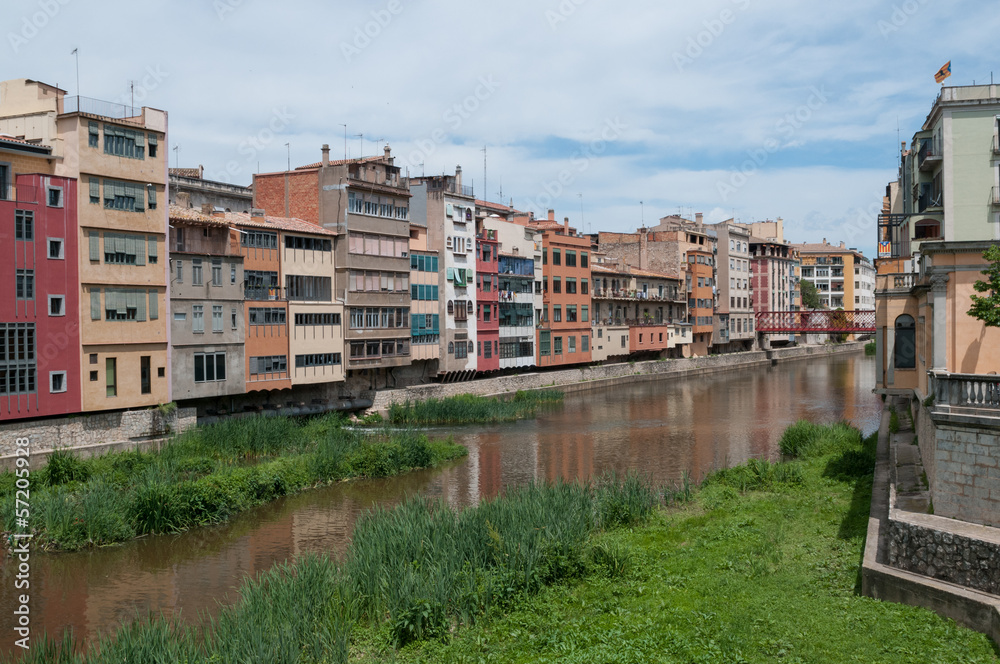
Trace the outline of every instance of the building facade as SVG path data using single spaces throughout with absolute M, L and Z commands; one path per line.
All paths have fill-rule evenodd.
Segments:
M 707 225 L 715 233 L 717 246 L 716 290 L 717 294 L 713 336 L 716 342 L 713 347 L 720 352 L 750 351 L 754 346 L 755 339 L 751 279 L 750 254 L 749 248 L 750 231 L 730 221 Z
M 536 359 L 535 345 L 536 325 L 540 317 L 543 304 L 542 293 L 542 236 L 526 226 L 506 220 L 498 215 L 490 215 L 478 221 L 483 229 L 493 232 L 499 243 L 499 289 L 498 293 L 500 369 L 513 369 L 534 366 Z
M 477 324 L 477 368 L 480 373 L 492 372 L 500 369 L 500 351 L 499 347 L 500 329 L 499 305 L 500 301 L 499 252 L 500 247 L 496 230 L 480 227 L 476 234 L 476 290 Z M 507 267 L 511 267 L 509 260 Z

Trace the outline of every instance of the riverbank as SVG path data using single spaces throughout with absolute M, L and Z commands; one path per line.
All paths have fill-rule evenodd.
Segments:
M 575 367 L 558 371 L 534 372 L 454 383 L 434 383 L 392 390 L 379 391 L 375 396 L 372 411 L 385 415 L 393 403 L 416 402 L 468 394 L 488 397 L 497 397 L 525 391 L 555 388 L 566 394 L 598 389 L 605 389 L 624 384 L 659 380 L 696 374 L 708 374 L 750 367 L 776 365 L 791 361 L 832 355 L 864 352 L 865 342 L 790 347 L 710 356 Z
M 387 512 L 377 511 L 359 524 L 344 563 L 312 558 L 279 567 L 242 587 L 240 604 L 224 609 L 210 632 L 157 620 L 140 622 L 101 639 L 78 664 L 141 660 L 155 653 L 165 661 L 231 661 L 264 653 L 272 662 L 604 661 L 793 662 L 996 662 L 989 640 L 923 610 L 870 600 L 857 595 L 858 564 L 864 541 L 872 483 L 873 449 L 857 433 L 830 426 L 833 434 L 795 444 L 805 458 L 782 465 L 756 461 L 712 475 L 699 491 L 682 485 L 654 491 L 629 477 L 593 490 L 567 484 L 523 489 L 458 513 L 440 504 L 416 500 Z M 61 662 L 57 645 L 34 649 L 27 662 Z M 651 510 L 650 498 L 666 499 L 676 506 Z
M 121 452 L 83 459 L 63 450 L 53 453 L 44 467 L 30 474 L 31 531 L 35 548 L 73 550 L 124 542 L 140 536 L 173 533 L 196 527 L 221 523 L 236 515 L 281 497 L 346 479 L 388 477 L 414 469 L 431 467 L 466 454 L 468 450 L 450 441 L 432 440 L 417 432 L 404 430 L 347 431 L 340 415 L 330 415 L 303 423 L 292 418 L 258 417 L 233 420 L 196 429 L 176 437 L 156 452 Z M 0 473 L 0 518 L 5 536 L 25 531 L 17 522 L 15 473 Z

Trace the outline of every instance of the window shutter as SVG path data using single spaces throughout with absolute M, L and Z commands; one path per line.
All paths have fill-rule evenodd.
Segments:
M 446 270 L 446 277 L 448 281 L 453 281 L 454 279 L 454 268 L 450 267 L 449 266 Z
M 134 142 L 137 147 L 145 147 L 145 140 L 143 132 L 134 132 Z
M 90 197 L 100 199 L 100 179 L 93 177 L 89 178 Z
M 136 264 L 141 266 L 146 264 L 146 244 L 147 244 L 142 236 L 133 236 L 133 250 L 135 251 L 136 259 Z
M 158 320 L 158 305 L 157 290 L 150 290 L 148 294 L 149 294 L 149 320 Z
M 150 207 L 157 205 L 156 194 L 156 190 L 155 186 L 146 188 L 148 193 L 148 203 Z
M 90 261 L 100 261 L 99 231 L 89 231 L 90 255 Z
M 155 236 L 148 236 L 148 256 L 152 258 L 157 258 L 157 240 Z
M 146 321 L 146 303 L 147 299 L 146 294 L 142 291 L 135 291 L 134 296 L 137 307 L 137 321 Z
M 148 137 L 147 135 L 149 145 L 157 145 L 157 136 L 153 134 L 148 134 Z
M 91 320 L 101 320 L 101 314 L 100 289 L 96 288 L 92 288 L 90 292 L 91 298 Z

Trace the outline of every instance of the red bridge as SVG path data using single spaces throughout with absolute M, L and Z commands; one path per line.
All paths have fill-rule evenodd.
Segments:
M 790 311 L 760 312 L 755 314 L 756 331 L 760 333 L 789 333 L 793 332 L 808 333 L 875 333 L 875 310 L 860 311 L 821 310 L 823 311 Z

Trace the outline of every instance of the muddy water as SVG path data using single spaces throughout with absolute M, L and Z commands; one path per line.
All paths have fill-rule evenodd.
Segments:
M 416 472 L 397 478 L 346 483 L 290 497 L 250 512 L 221 527 L 205 528 L 179 535 L 148 538 L 117 547 L 81 553 L 31 556 L 31 633 L 36 640 L 42 631 L 55 635 L 70 625 L 82 640 L 146 612 L 176 614 L 190 620 L 233 599 L 235 589 L 247 575 L 255 575 L 284 560 L 309 551 L 343 552 L 356 518 L 375 504 L 389 505 L 415 494 L 441 497 L 452 505 L 465 505 L 496 494 L 506 486 L 531 480 L 578 479 L 609 471 L 640 470 L 661 483 L 677 482 L 685 471 L 697 479 L 717 467 L 741 463 L 750 457 L 775 457 L 779 435 L 788 424 L 801 418 L 825 422 L 846 419 L 869 433 L 877 428 L 881 402 L 871 393 L 874 382 L 874 359 L 857 354 L 796 361 L 776 366 L 665 380 L 569 395 L 563 403 L 533 419 L 512 424 L 432 430 L 437 435 L 450 434 L 469 448 L 469 457 L 442 469 Z M 15 598 L 13 562 L 5 558 L 0 583 L 0 652 L 5 657 L 13 642 Z

